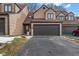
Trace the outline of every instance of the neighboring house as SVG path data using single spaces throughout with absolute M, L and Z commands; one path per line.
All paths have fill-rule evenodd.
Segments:
M 74 29 L 76 29 L 79 24 L 79 21 L 76 19 L 75 18 L 74 13 L 71 12 L 69 13 L 65 11 L 57 11 L 53 9 L 49 8 L 45 5 L 42 5 L 39 9 L 33 12 L 29 12 L 23 24 L 24 26 L 24 33 L 27 35 L 58 35 L 67 34 L 71 34 Z
M 26 4 L 22 4 L 10 3 L 1 3 L 0 6 L 0 35 L 19 35 L 23 34 L 23 23 L 28 13 L 27 5 Z

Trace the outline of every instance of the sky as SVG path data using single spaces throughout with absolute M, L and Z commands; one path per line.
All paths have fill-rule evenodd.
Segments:
M 62 3 L 64 4 L 59 4 L 66 8 L 69 12 L 73 12 L 76 16 L 79 16 L 79 3 Z
M 69 12 L 72 12 L 76 15 L 74 16 L 79 16 L 79 3 L 53 3 L 58 6 L 64 6 L 62 7 L 67 8 L 65 9 Z M 29 8 L 31 8 L 36 5 L 38 6 L 35 8 L 39 7 L 37 8 L 41 7 L 42 3 L 33 4 L 35 3 L 33 3 L 31 7 Z
M 77 16 L 79 16 L 79 3 L 54 3 L 58 6 L 62 6 L 67 9 L 68 12 L 72 12 Z

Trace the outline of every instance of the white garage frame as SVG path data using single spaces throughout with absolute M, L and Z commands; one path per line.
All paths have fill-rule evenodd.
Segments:
M 34 35 L 33 31 L 34 29 L 33 28 L 34 24 L 38 24 L 36 25 L 43 24 L 59 24 L 60 30 L 60 36 L 62 36 L 62 23 L 31 23 L 31 35 L 33 36 Z

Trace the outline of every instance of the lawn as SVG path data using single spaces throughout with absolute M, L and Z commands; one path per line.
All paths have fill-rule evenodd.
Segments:
M 21 49 L 27 41 L 27 37 L 26 39 L 24 36 L 20 36 L 22 37 L 20 38 L 15 37 L 13 41 L 11 42 L 13 43 L 7 43 L 5 47 L 1 49 L 0 50 L 0 54 L 3 54 L 5 56 L 13 56 L 17 54 Z

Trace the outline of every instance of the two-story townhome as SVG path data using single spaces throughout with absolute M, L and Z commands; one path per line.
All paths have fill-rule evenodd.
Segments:
M 26 4 L 22 4 L 10 3 L 1 3 L 0 6 L 0 35 L 19 35 L 23 34 L 23 23 L 28 13 L 27 5 Z
M 67 34 L 71 34 L 72 30 L 76 29 L 79 23 L 79 21 L 76 20 L 75 17 L 74 13 L 72 12 L 69 13 L 65 11 L 57 11 L 51 8 L 49 8 L 45 5 L 42 5 L 41 7 L 33 12 L 29 12 L 23 24 L 24 26 L 24 33 L 27 35 L 58 35 Z

